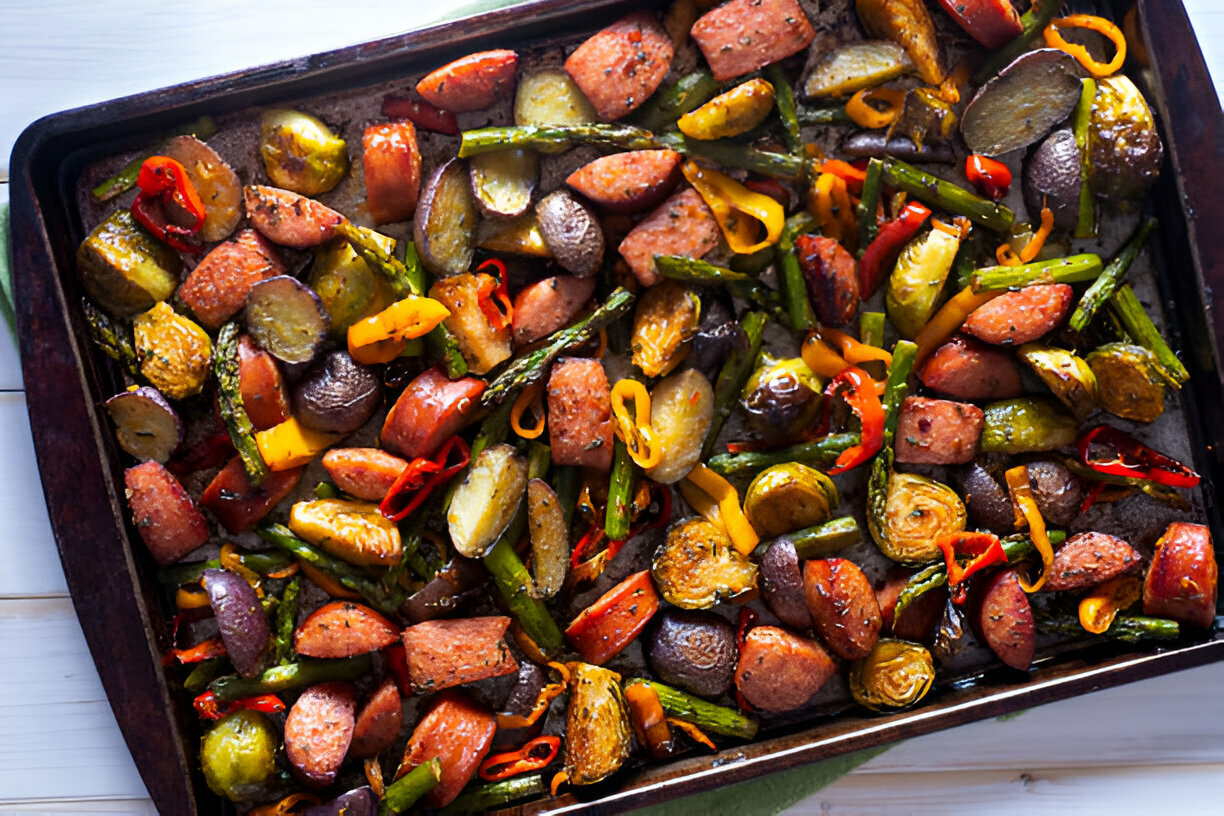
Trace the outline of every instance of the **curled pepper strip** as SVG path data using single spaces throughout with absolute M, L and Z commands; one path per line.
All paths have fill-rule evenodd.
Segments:
M 867 299 L 884 280 L 886 271 L 890 270 L 905 245 L 914 237 L 931 214 L 931 210 L 918 202 L 911 200 L 897 217 L 882 226 L 876 236 L 864 251 L 859 263 L 859 284 L 861 297 Z
M 223 568 L 240 576 L 254 589 L 258 597 L 262 598 L 264 594 L 262 587 L 262 576 L 244 564 L 238 551 L 234 544 L 228 542 L 220 548 L 219 560 Z
M 1201 477 L 1194 471 L 1180 462 L 1156 451 L 1112 426 L 1099 425 L 1086 432 L 1077 443 L 1077 450 L 1080 461 L 1085 465 L 1102 474 L 1132 477 L 1151 481 L 1168 486 L 1190 488 L 1199 484 Z
M 176 589 L 175 604 L 178 609 L 184 610 L 204 608 L 210 606 L 210 601 L 207 593 L 199 584 L 181 586 Z
M 278 713 L 284 711 L 287 706 L 274 694 L 265 694 L 243 698 L 231 702 L 222 707 L 222 701 L 209 689 L 194 699 L 193 705 L 199 716 L 205 719 L 214 720 L 220 719 L 236 710 L 245 709 L 269 713 Z
M 1047 580 L 1052 570 L 1054 553 L 1052 544 L 1047 535 L 1045 524 L 1033 494 L 1026 465 L 1021 465 L 1005 471 L 1005 477 L 1013 503 L 1017 510 L 1019 518 L 1028 526 L 1030 537 L 1042 559 L 1042 569 L 1037 579 L 1030 584 L 1022 575 L 1019 582 L 1026 593 L 1033 593 L 1039 591 Z
M 851 365 L 848 361 L 825 341 L 820 331 L 813 330 L 809 332 L 805 338 L 800 350 L 801 358 L 806 366 L 817 375 L 829 379 L 834 378 Z
M 471 458 L 469 445 L 460 437 L 452 435 L 432 459 L 416 458 L 401 472 L 379 505 L 379 512 L 389 520 L 398 522 L 406 517 L 421 505 L 433 490 L 467 466 Z M 452 451 L 457 451 L 458 460 L 448 465 Z
M 202 247 L 184 240 L 201 231 L 206 217 L 204 206 L 183 165 L 171 158 L 164 156 L 151 156 L 141 165 L 137 178 L 138 193 L 131 206 L 131 212 L 138 222 L 161 240 L 176 249 L 192 253 L 200 252 Z M 170 222 L 165 208 L 169 206 L 176 206 L 187 212 L 193 220 L 192 226 L 184 227 Z
M 1008 559 L 1001 542 L 996 536 L 988 533 L 959 532 L 943 535 L 935 542 L 944 555 L 948 578 L 948 584 L 954 604 L 963 604 L 966 599 L 966 590 L 965 583 L 970 576 L 994 564 L 1006 563 Z M 973 557 L 963 566 L 957 561 L 958 556 L 962 557 L 968 555 Z
M 175 659 L 184 664 L 191 664 L 214 658 L 226 656 L 228 654 L 224 644 L 220 637 L 216 636 L 205 640 L 192 647 L 181 649 L 176 648 L 171 650 L 164 662 L 168 663 Z
M 443 304 L 430 298 L 413 296 L 398 301 L 374 315 L 358 321 L 347 329 L 347 345 L 350 356 L 359 362 L 368 365 L 390 362 L 402 353 L 408 340 L 424 336 L 449 316 L 450 312 Z
M 540 437 L 545 429 L 546 417 L 543 401 L 545 381 L 539 381 L 528 386 L 522 390 L 516 398 L 511 408 L 510 421 L 511 429 L 521 438 L 530 440 Z M 535 419 L 535 425 L 528 428 L 522 426 L 522 417 L 529 407 Z
M 662 758 L 671 754 L 674 746 L 667 718 L 654 688 L 648 683 L 632 683 L 623 690 L 629 711 L 631 724 L 639 741 L 647 748 L 653 758 Z
M 1120 576 L 1103 583 L 1095 588 L 1081 600 L 1078 609 L 1078 615 L 1081 626 L 1087 631 L 1096 634 L 1103 634 L 1108 631 L 1118 613 L 1137 602 L 1141 596 L 1141 581 L 1135 576 Z
M 497 713 L 497 721 L 498 729 L 504 730 L 529 727 L 535 724 L 548 709 L 553 700 L 562 695 L 568 687 L 570 677 L 568 669 L 562 663 L 548 662 L 548 666 L 558 672 L 561 678 L 559 682 L 547 684 L 542 688 L 532 709 L 526 716 L 503 713 Z
M 881 348 L 864 343 L 847 333 L 837 329 L 826 327 L 822 327 L 817 330 L 820 338 L 836 347 L 840 352 L 841 356 L 849 365 L 856 366 L 864 362 L 880 361 L 889 366 L 892 361 L 892 354 Z
M 1054 217 L 1052 211 L 1043 204 L 1041 215 L 1041 223 L 1038 229 L 1017 256 L 1010 244 L 1005 243 L 999 246 L 996 251 L 996 258 L 1000 265 L 1011 266 L 1017 266 L 1033 261 L 1041 251 L 1054 226 Z
M 870 460 L 883 446 L 885 415 L 876 387 L 876 382 L 862 369 L 852 366 L 837 374 L 826 390 L 826 394 L 840 394 L 861 422 L 861 441 L 841 453 L 828 473 L 832 475 L 844 472 Z
M 754 192 L 725 174 L 701 167 L 690 160 L 682 166 L 683 174 L 713 213 L 732 252 L 738 254 L 750 254 L 775 244 L 781 236 L 785 221 L 785 212 L 781 204 L 769 196 Z M 758 222 L 766 234 L 761 240 L 755 240 L 759 233 Z
M 630 456 L 637 465 L 645 470 L 654 467 L 662 460 L 662 450 L 656 433 L 651 424 L 651 401 L 645 386 L 639 381 L 629 378 L 617 380 L 611 391 L 611 402 L 615 435 L 625 443 Z M 634 410 L 631 417 L 625 401 L 632 401 Z
M 822 234 L 844 244 L 857 242 L 857 218 L 849 194 L 846 182 L 841 176 L 823 171 L 818 177 L 811 191 L 810 208 L 820 227 Z
M 847 116 L 862 128 L 876 129 L 888 126 L 899 116 L 904 102 L 905 92 L 899 89 L 881 88 L 870 88 L 857 91 L 846 104 L 845 109 Z M 873 103 L 883 103 L 883 108 L 874 107 Z
M 1099 78 L 1109 76 L 1119 71 L 1125 61 L 1127 50 L 1127 42 L 1121 30 L 1112 22 L 1099 16 L 1083 14 L 1077 14 L 1052 20 L 1042 33 L 1047 46 L 1061 50 L 1072 56 L 1093 76 Z M 1109 63 L 1101 63 L 1094 59 L 1086 47 L 1081 45 L 1067 42 L 1060 33 L 1063 28 L 1082 28 L 1098 32 L 1107 38 L 1115 45 L 1116 53 Z
M 539 770 L 546 767 L 555 760 L 561 745 L 561 739 L 557 736 L 541 736 L 527 742 L 518 750 L 497 754 L 486 759 L 479 768 L 479 776 L 486 781 L 498 781 L 527 772 Z
M 669 717 L 665 719 L 667 724 L 675 727 L 694 741 L 713 751 L 717 751 L 717 747 L 710 738 L 695 725 L 675 717 Z
M 751 553 L 759 543 L 759 537 L 742 510 L 737 490 L 727 480 L 703 464 L 698 464 L 684 479 L 715 501 L 723 523 L 736 551 L 745 556 Z
M 857 196 L 861 194 L 863 186 L 866 180 L 866 173 L 865 169 L 842 160 L 834 159 L 827 159 L 820 164 L 819 169 L 822 174 L 831 174 L 843 180 L 849 192 Z
M 499 331 L 511 325 L 513 317 L 513 305 L 508 292 L 508 277 L 504 262 L 495 258 L 490 258 L 477 267 L 478 288 L 477 293 L 479 307 L 493 328 Z M 496 278 L 482 272 L 487 268 L 491 268 L 498 273 Z

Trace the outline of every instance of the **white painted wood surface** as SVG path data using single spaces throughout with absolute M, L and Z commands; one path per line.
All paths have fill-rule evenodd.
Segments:
M 1215 813 L 1224 809 L 1224 664 L 1184 672 L 1037 708 L 1012 719 L 974 724 L 902 743 L 791 809 L 794 814 L 1028 814 L 1032 812 L 1104 814 Z M 0 766 L 0 813 L 154 813 L 103 693 L 69 600 L 45 512 L 29 431 L 17 354 L 7 332 L 0 331 L 0 560 Z M 46 113 L 263 62 L 311 53 L 420 26 L 424 7 L 433 15 L 465 4 L 457 0 L 399 0 L 395 3 L 306 0 L 219 0 L 209 3 L 114 0 L 107 2 L 3 0 L 4 46 L 0 50 L 0 172 L 6 169 L 11 144 L 25 124 Z M 1186 0 L 1218 84 L 1224 73 L 1224 0 Z

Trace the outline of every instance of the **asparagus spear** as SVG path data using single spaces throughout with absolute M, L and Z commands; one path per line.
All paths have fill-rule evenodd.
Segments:
M 1086 77 L 1082 79 L 1081 96 L 1072 117 L 1073 133 L 1079 151 L 1080 161 L 1080 186 L 1076 226 L 1073 232 L 1074 238 L 1089 238 L 1095 236 L 1095 224 L 1094 199 L 1089 179 L 1089 154 L 1088 135 L 1091 122 L 1091 115 L 1097 86 L 1094 78 Z
M 707 69 L 702 68 L 685 75 L 671 85 L 656 92 L 639 110 L 635 118 L 641 127 L 654 132 L 660 132 L 670 127 L 674 127 L 679 117 L 697 108 L 715 96 L 720 91 L 720 85 Z
M 885 316 L 884 312 L 865 311 L 860 314 L 860 342 L 877 347 L 883 347 L 884 342 Z
M 440 812 L 444 816 L 453 816 L 457 814 L 484 813 L 519 799 L 544 793 L 548 790 L 548 784 L 542 773 L 516 776 L 496 782 L 491 782 L 473 786 L 469 785 L 462 794 Z
M 237 323 L 229 322 L 220 330 L 213 354 L 213 369 L 218 382 L 217 398 L 220 412 L 235 448 L 240 457 L 247 476 L 253 486 L 258 486 L 268 474 L 268 469 L 260 454 L 254 438 L 254 428 L 244 408 L 239 383 L 239 332 Z
M 714 391 L 714 414 L 702 450 L 702 459 L 708 457 L 713 450 L 723 426 L 753 370 L 761 350 L 764 329 L 768 319 L 762 312 L 749 312 L 742 318 L 741 325 L 748 340 L 747 350 L 733 349 L 723 364 L 716 381 Z
M 209 687 L 219 699 L 227 702 L 263 694 L 273 694 L 305 688 L 322 682 L 351 681 L 369 673 L 373 665 L 372 655 L 365 654 L 354 657 L 339 659 L 316 659 L 304 658 L 299 661 L 271 668 L 252 678 L 244 678 L 237 675 L 227 675 L 214 680 Z
M 880 199 L 883 164 L 882 160 L 873 157 L 868 164 L 860 201 L 857 208 L 857 214 L 859 238 L 859 250 L 858 254 L 860 258 L 867 247 L 876 236 L 878 231 L 877 214 Z
M 720 454 L 711 458 L 707 465 L 722 476 L 752 470 L 760 470 L 774 465 L 795 462 L 819 468 L 830 467 L 842 452 L 860 442 L 860 434 L 833 434 L 816 441 L 771 451 Z
M 81 303 L 89 335 L 96 345 L 105 353 L 120 364 L 126 373 L 133 377 L 140 377 L 139 363 L 129 330 L 112 319 L 88 299 L 82 298 Z
M 814 216 L 805 210 L 795 214 L 788 218 L 778 242 L 778 251 L 780 258 L 778 281 L 792 327 L 803 332 L 816 326 L 816 318 L 808 294 L 805 280 L 795 250 L 795 240 L 798 235 L 813 230 L 816 225 Z
M 628 312 L 635 299 L 633 294 L 619 286 L 597 310 L 575 325 L 555 331 L 540 348 L 514 360 L 507 367 L 488 387 L 481 396 L 482 405 L 489 406 L 500 402 L 511 393 L 543 377 L 552 361 L 567 348 L 586 341 L 600 330 Z
M 335 580 L 344 586 L 357 592 L 379 610 L 388 613 L 393 613 L 404 600 L 403 593 L 397 588 L 386 587 L 357 568 L 316 548 L 295 535 L 285 526 L 278 524 L 265 524 L 256 529 L 259 537 L 291 553 Z
M 1189 373 L 1168 345 L 1155 326 L 1150 316 L 1139 301 L 1132 288 L 1127 284 L 1122 284 L 1110 298 L 1111 307 L 1130 336 L 1139 344 L 1154 353 L 1160 365 L 1160 372 L 1171 386 L 1178 388 L 1189 379 Z
M 1044 283 L 1077 283 L 1095 279 L 1102 273 L 1102 262 L 1097 254 L 1085 253 L 1066 257 L 1012 266 L 991 266 L 977 270 L 970 279 L 974 292 L 993 291 Z
M 301 583 L 299 577 L 294 577 L 285 587 L 276 610 L 275 619 L 275 632 L 273 656 L 277 665 L 284 665 L 290 662 L 294 654 L 293 637 L 298 607 L 298 599 Z
M 785 541 L 792 544 L 801 560 L 827 557 L 859 541 L 863 536 L 856 520 L 851 516 L 844 516 L 827 522 L 782 535 L 771 541 Z
M 163 568 L 158 573 L 158 582 L 173 585 L 180 585 L 192 583 L 199 580 L 205 570 L 222 568 L 220 559 L 179 564 Z M 293 557 L 279 549 L 259 552 L 243 552 L 239 554 L 239 559 L 244 566 L 264 576 L 286 568 L 293 562 Z
M 1149 218 L 1137 227 L 1114 258 L 1084 294 L 1071 317 L 1069 323 L 1070 328 L 1076 332 L 1083 331 L 1091 321 L 1097 311 L 1114 293 L 1121 284 L 1129 267 L 1143 247 L 1157 223 L 1156 218 Z
M 523 126 L 496 126 L 464 131 L 461 135 L 461 144 L 458 154 L 460 158 L 515 148 L 540 149 L 566 143 L 576 142 L 629 150 L 656 149 L 668 147 L 649 130 L 629 125 L 615 124 L 593 124 L 589 125 Z
M 703 730 L 726 736 L 750 740 L 754 738 L 758 729 L 757 721 L 737 710 L 711 703 L 655 681 L 642 678 L 635 678 L 627 681 L 626 686 L 644 684 L 655 691 L 662 707 L 667 714 L 695 725 Z
M 1173 620 L 1143 616 L 1121 615 L 1116 617 L 1107 631 L 1099 635 L 1095 635 L 1085 630 L 1075 616 L 1040 616 L 1036 620 L 1039 630 L 1061 634 L 1114 639 L 1129 643 L 1141 643 L 1153 641 L 1176 640 L 1180 635 L 1180 624 Z
M 991 54 L 974 75 L 971 81 L 974 86 L 981 86 L 1028 49 L 1033 42 L 1037 39 L 1055 16 L 1062 5 L 1061 0 L 1040 0 L 1021 16 L 1022 32 L 1011 41 Z
M 805 160 L 793 155 L 749 147 L 739 141 L 730 139 L 704 141 L 704 140 L 689 139 L 679 132 L 671 132 L 658 137 L 660 146 L 671 148 L 687 155 L 700 157 L 724 166 L 746 170 L 764 175 L 792 179 L 799 179 L 805 173 Z
M 95 187 L 91 192 L 94 201 L 100 203 L 111 199 L 135 187 L 140 169 L 145 160 L 157 153 L 157 149 L 147 149 L 134 158 L 116 173 Z M 203 116 L 186 126 L 175 131 L 171 135 L 192 135 L 201 140 L 206 140 L 216 133 L 216 127 L 211 117 Z
M 655 265 L 661 276 L 671 279 L 691 283 L 724 285 L 734 295 L 783 318 L 787 317 L 779 294 L 747 274 L 716 266 L 702 260 L 683 256 L 654 255 Z
M 882 175 L 883 181 L 889 186 L 905 192 L 923 202 L 951 213 L 966 216 L 972 221 L 990 229 L 1000 232 L 1006 231 L 1014 222 L 1014 213 L 1008 208 L 983 198 L 957 185 L 925 172 L 899 160 L 889 159 L 883 162 Z
M 417 766 L 403 776 L 385 787 L 379 809 L 379 816 L 391 816 L 410 809 L 420 798 L 439 783 L 441 775 L 441 763 L 439 758 L 435 757 Z
M 492 577 L 496 586 L 510 610 L 525 632 L 546 655 L 555 655 L 562 647 L 562 638 L 560 630 L 542 601 L 532 596 L 533 579 L 513 547 L 525 528 L 525 513 L 520 512 L 492 549 L 482 560 Z
M 797 117 L 796 101 L 792 87 L 785 73 L 778 64 L 774 63 L 766 69 L 766 77 L 773 86 L 775 95 L 775 104 L 783 127 L 788 150 L 793 154 L 798 154 L 804 149 L 800 133 L 800 124 Z
M 626 445 L 619 437 L 614 442 L 614 454 L 609 487 L 605 523 L 605 532 L 609 540 L 616 541 L 624 540 L 628 537 L 632 518 L 632 502 L 636 471 L 636 467 Z
M 425 279 L 415 249 L 409 254 L 416 260 L 415 269 L 410 270 L 407 264 L 398 260 L 394 255 L 386 251 L 374 237 L 375 232 L 357 226 L 345 220 L 336 227 L 336 234 L 348 242 L 355 252 L 371 267 L 383 273 L 387 278 L 397 296 L 402 298 L 411 295 L 424 295 Z
M 845 112 L 844 105 L 837 105 L 819 106 L 799 105 L 797 109 L 797 117 L 799 124 L 804 126 L 813 125 L 850 125 L 854 122 Z

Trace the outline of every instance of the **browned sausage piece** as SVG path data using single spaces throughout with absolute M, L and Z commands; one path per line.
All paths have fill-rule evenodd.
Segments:
M 409 460 L 432 456 L 448 438 L 463 428 L 479 407 L 478 399 L 485 388 L 485 381 L 474 377 L 465 377 L 451 381 L 440 367 L 432 367 L 416 377 L 400 395 L 385 420 L 380 437 L 381 444 L 384 448 Z
M 948 597 L 946 591 L 941 589 L 926 592 L 902 610 L 900 616 L 895 615 L 896 605 L 901 592 L 914 573 L 912 570 L 897 567 L 889 570 L 885 577 L 875 585 L 875 593 L 881 612 L 884 631 L 890 632 L 896 638 L 921 643 L 930 643 L 936 626 L 943 612 Z
M 294 635 L 294 648 L 299 654 L 317 658 L 345 658 L 378 650 L 395 643 L 399 636 L 399 629 L 380 614 L 367 606 L 349 601 L 336 601 L 325 605 L 311 613 L 296 629 Z
M 859 567 L 846 558 L 808 560 L 804 566 L 804 583 L 806 600 L 817 632 L 834 653 L 849 661 L 864 658 L 875 645 L 882 627 L 882 615 L 870 582 Z
M 836 671 L 836 664 L 818 643 L 774 626 L 756 626 L 746 634 L 735 673 L 736 687 L 747 702 L 756 708 L 767 711 L 787 711 L 801 707 L 811 699 Z
M 510 92 L 516 79 L 518 56 L 513 50 L 500 49 L 471 54 L 448 64 L 426 75 L 416 86 L 416 90 L 427 102 L 449 111 L 462 112 L 479 110 L 490 106 L 500 97 Z
M 649 12 L 643 11 L 628 15 L 587 39 L 566 60 L 564 68 L 593 106 L 600 117 L 606 121 L 618 119 L 641 105 L 659 86 L 668 72 L 674 52 L 670 37 Z
M 837 326 L 844 325 L 853 319 L 859 303 L 859 291 L 857 265 L 853 256 L 835 239 L 817 235 L 801 235 L 796 238 L 795 246 L 801 269 L 821 323 Z
M 570 465 L 608 470 L 611 466 L 613 449 L 610 386 L 601 361 L 587 358 L 561 358 L 554 363 L 548 384 L 547 395 L 548 426 L 553 464 Z
M 308 248 L 317 246 L 331 239 L 337 226 L 347 220 L 343 215 L 314 200 L 287 190 L 261 185 L 252 185 L 244 188 L 245 207 L 249 218 L 254 228 L 274 243 L 295 248 Z
M 135 526 L 157 563 L 164 566 L 173 563 L 209 540 L 208 524 L 195 502 L 171 472 L 158 462 L 148 461 L 128 469 L 124 473 L 125 490 Z
M 491 747 L 497 724 L 497 717 L 460 690 L 452 689 L 437 695 L 436 704 L 417 724 L 405 749 L 405 753 L 396 775 L 401 776 L 422 763 L 437 756 L 441 765 L 441 780 L 426 795 L 424 801 L 430 808 L 441 808 L 452 802 L 472 778 Z
M 1099 532 L 1085 532 L 1077 534 L 1066 541 L 1055 555 L 1049 577 L 1043 586 L 1045 590 L 1056 591 L 1086 589 L 1116 577 L 1128 571 L 1140 563 L 1141 556 L 1129 543 L 1119 538 Z
M 918 377 L 925 386 L 953 397 L 966 400 L 990 400 L 1017 397 L 1022 391 L 1020 372 L 1012 356 L 972 338 L 958 334 L 936 349 L 919 369 Z
M 409 463 L 403 459 L 376 448 L 334 448 L 325 453 L 321 461 L 337 488 L 354 497 L 374 502 L 380 502 Z
M 410 679 L 416 689 L 434 691 L 516 672 L 518 664 L 503 638 L 511 620 L 503 615 L 449 620 L 426 621 L 409 627 L 402 633 Z
M 215 515 L 229 533 L 239 533 L 251 528 L 293 490 L 304 471 L 304 467 L 270 472 L 257 487 L 253 486 L 247 476 L 240 457 L 236 455 L 216 475 L 201 495 L 200 505 Z
M 719 245 L 720 231 L 716 220 L 697 192 L 689 187 L 668 199 L 631 230 L 619 245 L 618 250 L 642 286 L 654 285 L 660 278 L 654 264 L 654 255 L 659 254 L 701 258 Z
M 1175 522 L 1170 525 L 1157 543 L 1152 562 L 1145 579 L 1143 591 L 1143 610 L 1146 615 L 1167 617 L 1192 626 L 1210 628 L 1214 622 L 1217 593 L 1218 571 L 1209 529 L 1205 525 Z
M 986 342 L 998 345 L 1018 345 L 1037 340 L 1057 327 L 1067 315 L 1073 300 L 1072 287 L 1066 284 L 1039 284 L 1004 293 L 979 307 L 969 315 L 963 326 L 963 330 Z
M 594 293 L 596 282 L 594 277 L 581 278 L 568 275 L 563 275 L 542 280 L 523 288 L 514 300 L 512 324 L 515 345 L 522 346 L 532 343 L 573 322 Z
M 293 705 L 287 716 L 284 727 L 284 742 L 286 755 L 298 779 L 309 787 L 321 788 L 332 783 L 349 749 L 354 729 L 356 701 L 355 691 L 350 683 L 332 682 L 315 685 L 305 691 Z
M 705 57 L 716 79 L 720 82 L 751 72 L 803 50 L 815 38 L 815 31 L 797 0 L 732 0 L 700 16 L 689 32 Z
M 244 229 L 211 250 L 190 273 L 179 289 L 179 295 L 203 326 L 215 330 L 244 306 L 247 294 L 255 284 L 267 278 L 285 274 L 285 267 L 273 248 L 259 233 L 252 229 Z
M 972 404 L 921 397 L 909 397 L 904 400 L 896 434 L 896 462 L 928 464 L 958 464 L 973 461 L 984 424 L 984 411 Z
M 244 409 L 256 430 L 268 429 L 288 419 L 291 411 L 288 392 L 275 358 L 269 353 L 258 347 L 245 333 L 239 339 L 239 387 Z
M 394 678 L 388 677 L 370 695 L 356 717 L 349 754 L 355 757 L 364 758 L 376 756 L 391 745 L 399 734 L 403 724 L 403 704 Z
M 674 150 L 660 149 L 616 153 L 596 159 L 573 172 L 566 180 L 566 184 L 606 211 L 620 214 L 641 212 L 658 204 L 671 192 L 681 177 L 682 155 Z
M 976 600 L 974 622 L 984 641 L 1003 663 L 1014 668 L 1027 670 L 1031 664 L 1035 650 L 1035 622 L 1028 596 L 1021 587 L 1016 571 L 1008 569 L 1000 571 L 986 578 L 983 585 L 975 588 Z

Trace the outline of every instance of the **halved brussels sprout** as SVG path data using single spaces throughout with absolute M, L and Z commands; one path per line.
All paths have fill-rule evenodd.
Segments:
M 773 439 L 791 438 L 814 420 L 820 408 L 823 386 L 819 377 L 798 357 L 776 359 L 763 352 L 760 365 L 751 375 L 742 393 L 741 401 L 749 426 L 760 435 Z
M 273 109 L 265 112 L 262 117 L 260 150 L 269 178 L 276 186 L 309 196 L 324 193 L 336 187 L 345 176 L 349 167 L 346 143 L 317 118 L 302 112 L 284 109 Z
M 960 245 L 959 237 L 937 228 L 933 228 L 908 243 L 902 251 L 890 276 L 886 296 L 887 315 L 904 338 L 912 338 L 924 327 L 935 310 L 937 299 L 950 271 Z
M 704 519 L 695 517 L 676 522 L 669 530 L 665 541 L 654 553 L 651 571 L 660 592 L 669 603 L 684 609 L 705 609 L 756 589 L 757 565 L 735 550 L 729 538 L 719 527 Z
M 1097 400 L 1097 378 L 1085 360 L 1069 351 L 1037 343 L 1028 343 L 1018 349 L 1018 356 L 1033 369 L 1059 400 L 1067 406 L 1078 419 L 1083 419 L 1095 409 Z
M 880 550 L 891 559 L 903 564 L 918 565 L 940 558 L 941 553 L 936 542 L 942 535 L 964 531 L 967 518 L 966 507 L 953 489 L 930 478 L 908 473 L 893 473 L 889 479 L 882 529 L 873 514 L 868 515 L 869 529 Z
M 984 425 L 979 444 L 982 452 L 1011 454 L 1052 450 L 1074 444 L 1077 437 L 1076 421 L 1050 400 L 1035 398 L 1016 398 L 992 403 L 984 407 Z M 1095 372 L 1100 382 L 1099 372 Z
M 157 302 L 170 298 L 178 284 L 182 261 L 174 250 L 157 240 L 139 225 L 129 210 L 121 209 L 111 215 L 91 232 L 77 250 L 76 262 L 81 281 L 88 295 L 110 314 L 117 317 L 129 317 L 149 309 Z
M 700 301 L 696 294 L 675 281 L 666 280 L 646 290 L 639 301 L 635 313 L 631 342 L 632 360 L 648 377 L 662 376 L 673 370 L 687 355 L 689 348 L 688 341 L 697 331 L 700 320 Z
M 1111 343 L 1102 346 L 1087 355 L 1087 364 L 1098 380 L 1100 404 L 1103 409 L 1118 416 L 1140 422 L 1151 422 L 1163 414 L 1165 392 L 1164 383 L 1158 371 L 1159 364 L 1152 352 L 1141 346 L 1122 343 Z
M 902 709 L 913 705 L 923 698 L 931 687 L 935 674 L 932 656 L 926 648 L 918 644 L 892 639 L 880 639 L 867 657 L 853 664 L 848 675 L 851 694 L 858 703 L 874 711 Z
M 1150 110 L 1140 91 L 1128 77 L 1118 75 L 1097 80 L 1097 88 L 1092 108 L 1088 134 L 1088 158 L 1089 182 L 1095 194 L 1118 199 L 1128 199 L 1140 197 L 1157 179 L 1163 156 L 1163 147 Z
M 333 338 L 344 338 L 351 325 L 388 307 L 396 298 L 386 277 L 370 267 L 345 240 L 336 239 L 316 250 L 306 284 L 317 294 L 330 318 L 330 332 Z M 394 239 L 376 232 L 358 227 L 372 236 L 390 253 L 395 245 Z
M 570 696 L 567 710 L 565 768 L 568 782 L 575 785 L 593 784 L 616 772 L 628 757 L 631 743 L 631 731 L 626 701 L 620 685 L 621 676 L 611 670 L 581 662 L 570 662 L 566 666 L 570 673 Z
M 800 463 L 793 462 L 773 466 L 761 472 L 749 485 L 744 500 L 744 511 L 753 527 L 761 536 L 771 538 L 828 521 L 839 501 L 836 486 L 826 474 Z
M 264 714 L 248 709 L 239 709 L 218 721 L 202 738 L 200 752 L 201 768 L 208 786 L 212 791 L 233 801 L 240 801 L 253 798 L 272 775 L 276 767 L 275 758 L 280 739 Z

